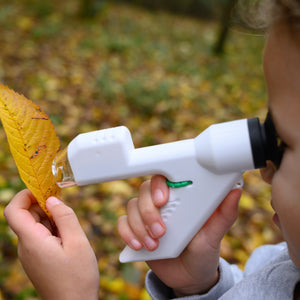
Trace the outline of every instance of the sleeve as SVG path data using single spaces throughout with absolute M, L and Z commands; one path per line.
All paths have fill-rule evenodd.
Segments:
M 226 262 L 224 259 L 220 258 L 219 266 L 220 276 L 218 283 L 205 294 L 176 298 L 172 289 L 167 286 L 156 276 L 154 272 L 149 271 L 146 277 L 146 287 L 149 294 L 153 300 L 178 299 L 193 300 L 208 300 L 212 299 L 214 300 L 219 298 L 229 289 L 237 282 L 241 280 L 243 276 L 243 272 L 237 267 Z
M 267 265 L 277 257 L 282 251 L 287 249 L 287 246 L 285 242 L 284 242 L 274 245 L 264 245 L 259 247 L 253 251 L 253 252 L 246 263 L 245 268 L 244 276 L 246 277 L 257 271 Z
M 231 265 L 220 257 L 219 265 L 220 277 L 218 283 L 205 294 L 176 298 L 172 288 L 167 286 L 150 270 L 146 277 L 146 287 L 149 294 L 154 300 L 176 299 L 193 300 L 213 300 L 218 299 L 225 293 L 235 285 L 246 277 L 250 275 L 269 263 L 282 251 L 286 249 L 286 243 L 282 243 L 275 245 L 265 245 L 258 248 L 254 251 L 248 260 L 245 267 L 245 272 L 243 272 L 235 265 Z

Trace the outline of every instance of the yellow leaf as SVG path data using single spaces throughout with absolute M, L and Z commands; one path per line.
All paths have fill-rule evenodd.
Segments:
M 45 202 L 49 196 L 53 196 L 60 197 L 60 189 L 56 183 L 52 173 L 52 163 L 60 146 L 59 140 L 48 116 L 36 104 L 6 87 L 0 84 L 0 117 L 7 137 L 11 152 L 17 166 L 21 178 L 28 188 L 33 194 L 37 200 L 41 208 L 50 216 L 45 206 Z
M 243 193 L 240 200 L 239 204 L 240 208 L 251 210 L 252 209 L 255 207 L 255 201 L 249 194 L 245 193 Z
M 143 289 L 141 293 L 141 300 L 151 300 L 152 299 L 148 293 L 146 289 Z
M 125 282 L 120 278 L 114 278 L 114 279 L 107 277 L 103 276 L 101 279 L 101 283 L 100 284 L 102 288 L 107 290 L 113 293 L 120 293 L 124 290 L 125 284 Z
M 126 293 L 126 294 L 129 298 L 133 300 L 136 299 L 140 300 L 141 299 L 141 295 L 142 291 L 141 288 L 133 284 L 127 283 L 126 284 L 124 289 Z

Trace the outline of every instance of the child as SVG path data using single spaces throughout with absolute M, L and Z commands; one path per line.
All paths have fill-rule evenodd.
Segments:
M 238 189 L 231 192 L 178 258 L 148 262 L 151 269 L 146 278 L 146 286 L 153 299 L 171 299 L 175 298 L 196 299 L 300 299 L 300 136 L 300 0 L 276 0 L 266 3 L 271 18 L 269 31 L 264 54 L 264 70 L 268 96 L 268 106 L 277 132 L 281 140 L 284 151 L 281 163 L 277 168 L 269 161 L 267 167 L 261 171 L 263 179 L 272 185 L 272 197 L 271 204 L 275 212 L 273 220 L 279 227 L 286 242 L 278 245 L 263 246 L 254 251 L 247 263 L 243 272 L 219 258 L 220 242 L 226 232 L 237 218 L 238 200 L 241 193 Z M 127 209 L 127 215 L 119 218 L 118 229 L 120 234 L 124 241 L 132 248 L 137 250 L 143 247 L 151 251 L 157 248 L 159 243 L 158 238 L 164 235 L 166 229 L 159 212 L 158 208 L 165 204 L 168 198 L 168 189 L 162 176 L 154 176 L 151 181 L 145 182 L 140 189 L 139 198 L 130 200 Z
M 280 167 L 276 168 L 270 161 L 262 173 L 263 178 L 272 185 L 272 205 L 275 211 L 274 220 L 281 230 L 287 243 L 274 246 L 264 246 L 256 250 L 250 258 L 243 273 L 236 267 L 219 258 L 220 241 L 237 217 L 240 190 L 232 190 L 219 207 L 178 258 L 165 260 L 153 261 L 148 263 L 151 269 L 146 280 L 148 291 L 153 298 L 161 300 L 174 298 L 199 299 L 299 299 L 300 265 L 300 140 L 300 78 L 298 73 L 300 69 L 300 0 L 274 0 L 270 2 L 273 14 L 264 57 L 264 68 L 269 98 L 269 106 L 276 129 L 285 146 L 285 150 Z M 43 299 L 98 299 L 99 277 L 95 256 L 72 210 L 57 199 L 52 197 L 47 200 L 47 208 L 53 216 L 58 234 L 52 230 L 49 223 L 36 204 L 30 192 L 26 190 L 15 196 L 5 210 L 5 215 L 9 224 L 19 237 L 19 256 L 25 270 Z M 146 182 L 140 187 L 139 199 L 132 199 L 128 205 L 128 215 L 119 218 L 118 227 L 120 235 L 129 246 L 137 250 L 143 246 L 150 251 L 157 248 L 159 237 L 163 236 L 166 229 L 159 213 L 159 208 L 168 201 L 168 189 L 162 176 L 154 176 L 151 181 Z

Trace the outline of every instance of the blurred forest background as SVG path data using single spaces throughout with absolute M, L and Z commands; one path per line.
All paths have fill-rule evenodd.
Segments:
M 191 0 L 187 1 L 163 0 L 102 1 L 92 0 L 0 0 L 0 82 L 31 99 L 42 107 L 50 117 L 64 146 L 79 133 L 121 125 L 125 125 L 130 129 L 136 147 L 140 147 L 194 137 L 212 123 L 257 116 L 263 120 L 266 113 L 266 93 L 263 79 L 262 60 L 264 36 L 251 33 L 240 26 L 242 22 L 236 16 L 229 18 L 234 1 L 220 1 Z M 125 212 L 126 202 L 137 194 L 139 185 L 146 178 L 136 178 L 128 180 L 112 182 L 78 188 L 70 188 L 63 191 L 63 200 L 74 209 L 97 255 L 101 276 L 101 291 L 98 299 L 150 299 L 144 288 L 144 277 L 147 271 L 146 263 L 120 264 L 117 257 L 124 246 L 116 231 L 116 220 Z M 240 202 L 239 219 L 224 239 L 222 246 L 222 255 L 229 261 L 237 264 L 242 268 L 252 250 L 263 243 L 276 243 L 282 238 L 272 223 L 272 210 L 269 203 L 271 190 L 261 179 L 258 171 L 246 172 L 244 179 L 244 192 Z M 10 154 L 4 131 L 0 128 L 0 299 L 40 299 L 24 273 L 17 258 L 17 240 L 3 218 L 3 210 L 15 193 L 24 188 Z M 225 43 L 217 44 L 223 39 Z

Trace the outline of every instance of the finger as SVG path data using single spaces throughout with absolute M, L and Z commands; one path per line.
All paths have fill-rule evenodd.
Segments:
M 140 250 L 143 246 L 138 240 L 135 235 L 132 231 L 128 223 L 128 217 L 125 215 L 119 218 L 117 223 L 117 227 L 119 234 L 128 246 L 135 250 Z
M 156 207 L 160 207 L 166 204 L 168 200 L 169 196 L 169 189 L 166 183 L 166 178 L 160 175 L 154 175 L 151 180 L 151 191 L 153 202 Z
M 241 197 L 242 191 L 241 189 L 235 189 L 231 191 L 230 191 L 223 201 L 220 205 L 218 210 L 220 215 L 224 221 L 224 225 L 227 225 L 227 229 L 226 231 L 231 227 L 236 220 L 238 216 L 238 205 L 240 197 Z
M 54 197 L 47 198 L 46 206 L 53 218 L 55 224 L 60 235 L 63 247 L 70 247 L 71 249 L 78 246 L 77 243 L 80 242 L 85 241 L 86 237 L 74 212 L 70 207 L 66 206 L 63 202 L 58 199 Z
M 134 199 L 130 200 L 127 206 L 128 222 L 129 225 L 131 229 L 137 238 L 139 242 L 141 242 L 146 249 L 151 251 L 156 249 L 158 246 L 158 241 L 152 238 L 149 234 L 140 214 L 138 207 L 138 199 Z
M 156 207 L 153 202 L 151 190 L 151 184 L 148 180 L 142 184 L 139 193 L 138 209 L 141 217 L 147 229 L 152 237 L 156 239 L 164 235 L 166 228 L 164 223 L 161 217 L 159 208 Z
M 35 203 L 31 205 L 29 209 L 28 209 L 31 214 L 37 223 L 38 222 L 39 222 L 47 217 L 46 213 L 43 211 L 37 203 Z
M 37 223 L 41 223 L 43 225 L 51 232 L 53 231 L 52 224 L 49 218 L 46 214 L 37 203 L 33 203 L 29 209 L 29 211 Z
M 32 194 L 29 190 L 25 189 L 16 194 L 10 202 L 5 209 L 4 214 L 7 219 L 9 219 L 12 217 L 16 210 L 23 209 L 28 210 L 34 201 L 35 203 L 36 201 Z
M 209 219 L 205 225 L 204 229 L 209 232 L 212 239 L 212 243 L 218 244 L 222 239 L 226 233 L 234 223 L 238 216 L 238 203 L 241 196 L 242 190 L 240 189 L 235 189 L 230 191 L 223 201 Z
M 23 190 L 16 195 L 7 206 L 4 211 L 4 215 L 9 225 L 19 238 L 22 237 L 31 236 L 36 233 L 41 233 L 40 231 L 36 232 L 36 226 L 37 222 L 30 212 L 30 207 L 31 209 L 32 204 L 36 203 L 36 200 L 32 194 L 29 190 Z M 41 228 L 39 229 L 42 230 L 42 234 L 51 234 L 46 229 L 45 231 Z

